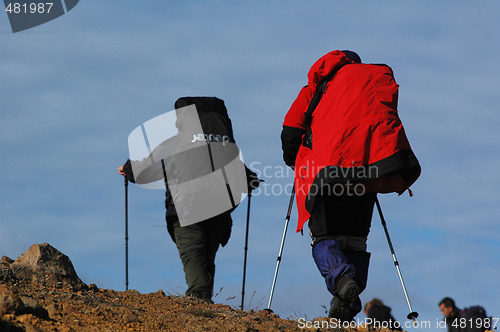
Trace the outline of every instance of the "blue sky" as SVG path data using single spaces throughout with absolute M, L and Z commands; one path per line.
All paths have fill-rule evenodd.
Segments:
M 400 85 L 399 111 L 412 146 L 422 165 L 422 176 L 413 187 L 415 197 L 382 195 L 381 202 L 414 310 L 437 331 L 435 319 L 442 319 L 437 304 L 444 296 L 452 296 L 460 307 L 482 304 L 493 317 L 500 317 L 500 258 L 499 151 L 500 95 L 498 89 L 500 42 L 499 1 L 340 2 L 324 1 L 231 2 L 125 1 L 116 2 L 87 0 L 56 20 L 24 32 L 12 34 L 6 14 L 0 16 L 0 101 L 0 254 L 15 258 L 32 244 L 48 242 L 70 257 L 84 282 L 116 290 L 124 290 L 124 186 L 115 169 L 128 158 L 127 137 L 141 123 L 171 110 L 178 96 L 205 95 L 224 99 L 233 123 L 236 139 L 248 164 L 260 172 L 283 168 L 279 138 L 283 117 L 306 80 L 307 71 L 315 60 L 332 49 L 351 49 L 359 53 L 364 62 L 390 64 Z M 182 294 L 186 288 L 178 252 L 167 233 L 164 221 L 163 191 L 129 187 L 129 287 L 146 293 L 161 289 L 170 294 Z M 272 307 L 282 318 L 314 317 L 323 315 L 330 297 L 310 255 L 309 236 L 294 233 L 297 210 L 293 210 Z M 285 194 L 252 197 L 246 295 L 246 308 L 264 309 L 267 305 L 289 197 Z M 375 213 L 367 247 L 372 254 L 368 287 L 362 295 L 363 302 L 377 296 L 392 308 L 394 317 L 402 321 L 409 312 L 380 222 Z M 235 306 L 240 304 L 246 210 L 246 200 L 233 214 L 233 233 L 229 244 L 218 252 L 214 301 Z M 270 188 L 278 188 L 293 180 L 274 171 L 265 178 Z

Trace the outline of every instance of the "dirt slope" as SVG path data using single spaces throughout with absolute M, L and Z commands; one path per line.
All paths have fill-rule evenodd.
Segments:
M 100 289 L 95 285 L 86 285 L 78 277 L 69 258 L 47 243 L 34 245 L 14 261 L 4 256 L 0 262 L 0 331 L 161 331 L 313 331 L 342 330 L 321 328 L 321 322 L 326 318 L 320 318 L 308 329 L 300 329 L 298 321 L 282 319 L 271 313 L 237 310 L 227 305 L 217 304 L 208 304 L 192 298 L 165 295 L 163 291 L 147 294 L 141 294 L 134 290 L 122 292 L 104 289 Z M 367 329 L 352 329 L 362 331 Z

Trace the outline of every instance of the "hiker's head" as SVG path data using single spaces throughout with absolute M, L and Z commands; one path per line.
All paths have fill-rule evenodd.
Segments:
M 456 307 L 455 308 L 455 304 L 454 300 L 448 297 L 447 297 L 440 301 L 439 306 L 440 310 L 444 317 L 449 318 Z
M 343 50 L 340 52 L 343 52 L 346 56 L 349 59 L 357 63 L 362 63 L 361 59 L 357 53 L 349 50 Z
M 373 298 L 372 300 L 365 303 L 364 312 L 367 315 L 371 307 L 380 307 L 384 306 L 383 301 L 377 298 Z
M 372 305 L 372 301 L 369 301 L 365 303 L 364 310 L 363 310 L 366 316 L 367 314 L 368 316 L 368 312 Z

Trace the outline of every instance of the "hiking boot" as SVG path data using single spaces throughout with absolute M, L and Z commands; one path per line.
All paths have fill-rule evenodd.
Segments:
M 348 304 L 347 304 L 343 301 L 337 297 L 333 297 L 330 304 L 330 309 L 328 315 L 329 318 L 335 318 L 340 321 L 351 321 L 352 319 L 352 314 Z
M 340 298 L 344 302 L 346 302 L 348 306 L 357 299 L 360 293 L 360 289 L 358 284 L 351 278 L 346 276 L 341 276 L 338 280 L 336 284 L 336 293 Z
M 196 298 L 202 301 L 207 303 L 211 304 L 215 303 L 211 300 L 210 292 L 202 291 L 192 291 L 188 293 L 185 294 L 188 296 Z

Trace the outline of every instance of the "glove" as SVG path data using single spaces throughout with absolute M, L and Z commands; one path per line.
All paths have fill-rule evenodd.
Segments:
M 248 187 L 248 191 L 249 193 L 253 190 L 258 188 L 260 184 L 260 182 L 264 182 L 265 181 L 258 178 L 256 173 L 252 171 L 247 167 L 245 166 L 247 181 Z

